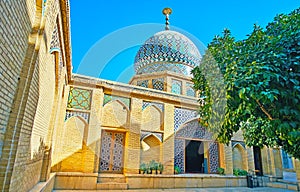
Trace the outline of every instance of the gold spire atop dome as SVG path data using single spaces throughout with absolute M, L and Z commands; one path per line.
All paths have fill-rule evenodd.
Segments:
M 172 9 L 170 8 L 164 8 L 162 12 L 166 17 L 166 24 L 165 22 L 166 26 L 165 29 L 167 30 L 171 29 L 169 27 L 169 16 L 172 12 Z

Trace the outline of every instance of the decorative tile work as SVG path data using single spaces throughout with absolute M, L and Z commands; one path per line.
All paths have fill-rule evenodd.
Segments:
M 163 91 L 164 89 L 164 78 L 160 78 L 156 79 L 152 79 L 152 83 L 153 89 L 159 90 Z
M 124 149 L 123 145 L 124 141 L 124 134 L 122 133 L 115 133 L 115 139 L 113 153 L 113 158 L 112 171 L 116 171 L 121 172 L 123 168 L 123 157 Z
M 91 97 L 92 91 L 90 90 L 82 89 L 80 88 L 70 87 L 70 89 L 68 101 L 67 107 L 70 108 L 86 110 L 90 110 Z
M 171 71 L 186 75 L 190 75 L 190 70 L 200 64 L 201 56 L 197 48 L 192 41 L 185 36 L 175 31 L 168 30 L 166 31 L 162 31 L 155 34 L 146 41 L 143 46 L 141 46 L 135 58 L 135 62 L 134 66 L 137 74 L 149 73 L 161 71 Z M 156 66 L 152 64 L 157 64 Z
M 195 97 L 195 90 L 193 88 L 193 84 L 189 83 L 186 83 L 186 95 L 188 96 Z
M 206 130 L 207 129 L 201 126 L 200 126 L 197 120 L 195 120 L 185 125 L 179 130 L 176 133 L 176 138 L 180 137 L 181 138 L 189 138 L 204 139 L 211 140 L 212 138 L 212 134 Z
M 151 132 L 145 131 L 141 131 L 140 139 L 141 141 L 145 138 L 152 134 L 159 138 L 160 141 L 163 142 L 163 133 Z
M 198 116 L 197 111 L 193 110 L 179 108 L 175 108 L 174 113 L 174 132 L 176 132 L 180 126 L 181 125 L 189 120 L 193 119 L 194 118 Z
M 184 153 L 185 145 L 184 147 L 185 141 L 186 140 L 176 139 L 175 138 L 174 147 L 174 166 L 175 166 L 179 167 L 182 172 L 186 171 L 185 170 L 184 165 Z
M 123 97 L 111 95 L 105 94 L 104 97 L 103 106 L 105 105 L 111 101 L 119 100 L 120 101 L 128 107 L 129 110 L 130 108 L 131 101 L 130 98 Z
M 100 166 L 100 172 L 103 171 L 109 171 L 110 165 L 110 156 L 111 146 L 113 134 L 112 132 L 108 132 L 104 131 L 103 134 L 101 144 L 101 149 Z
M 209 142 L 209 161 L 210 169 L 210 173 L 217 173 L 217 169 L 219 166 L 219 155 L 218 151 L 219 151 L 218 147 L 218 143 L 214 142 Z
M 172 93 L 181 94 L 182 92 L 182 82 L 177 80 L 174 80 L 173 78 L 172 83 L 172 87 L 171 91 Z
M 149 80 L 140 80 L 142 81 L 137 81 L 137 86 L 141 86 L 142 87 L 148 88 L 148 84 Z
M 74 116 L 79 116 L 86 120 L 87 124 L 89 121 L 89 113 L 85 112 L 73 111 L 67 110 L 66 112 L 65 121 L 66 121 L 70 118 Z
M 149 106 L 151 106 L 151 105 L 155 106 L 161 110 L 163 113 L 164 109 L 164 105 L 160 103 L 153 102 L 143 101 L 142 110 L 143 110 Z

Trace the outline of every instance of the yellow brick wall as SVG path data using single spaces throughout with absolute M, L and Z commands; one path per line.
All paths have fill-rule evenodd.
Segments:
M 19 1 L 4 1 L 0 2 L 0 12 L 3 25 L 0 26 L 1 39 L 0 53 L 0 80 L 5 96 L 1 98 L 0 113 L 0 154 L 1 158 L 0 175 L 0 182 L 1 190 L 10 191 L 27 191 L 33 187 L 40 179 L 41 172 L 46 172 L 42 170 L 43 158 L 43 151 L 40 146 L 47 142 L 49 134 L 49 130 L 51 126 L 51 117 L 53 117 L 53 106 L 55 95 L 55 67 L 55 61 L 54 56 L 49 53 L 49 48 L 54 27 L 56 24 L 60 1 L 54 0 L 48 0 L 46 5 L 44 14 L 42 14 L 43 0 L 30 1 L 21 0 Z M 62 93 L 62 85 L 56 93 Z
M 160 110 L 153 106 L 150 106 L 143 110 L 142 117 L 142 130 L 151 131 L 160 131 L 163 126 L 162 112 Z

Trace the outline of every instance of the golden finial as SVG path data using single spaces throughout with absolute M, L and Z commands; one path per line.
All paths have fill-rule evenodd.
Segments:
M 171 29 L 169 27 L 169 16 L 172 12 L 172 9 L 170 8 L 164 8 L 162 12 L 166 17 L 166 24 L 165 22 L 166 26 L 165 29 L 167 30 Z

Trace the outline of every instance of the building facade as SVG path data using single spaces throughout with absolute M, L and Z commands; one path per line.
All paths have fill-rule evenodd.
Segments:
M 283 177 L 284 170 L 297 174 L 296 184 L 293 189 L 299 189 L 300 172 L 299 161 L 289 157 L 281 149 L 246 147 L 240 131 L 235 134 L 229 145 L 220 144 L 205 127 L 199 125 L 197 111 L 200 106 L 191 78 L 190 71 L 199 64 L 202 57 L 195 45 L 184 35 L 166 28 L 150 37 L 139 49 L 134 62 L 136 74 L 127 84 L 89 77 L 72 73 L 71 45 L 69 0 L 0 1 L 1 19 L 0 74 L 1 91 L 0 110 L 0 185 L 2 191 L 50 191 L 54 189 L 102 189 L 155 188 L 234 186 L 247 186 L 246 177 L 233 177 L 233 170 L 256 170 L 256 174 L 262 176 L 261 186 Z M 149 165 L 155 161 L 163 166 L 162 174 L 141 174 L 141 165 Z M 218 174 L 218 168 L 225 169 L 225 177 Z

